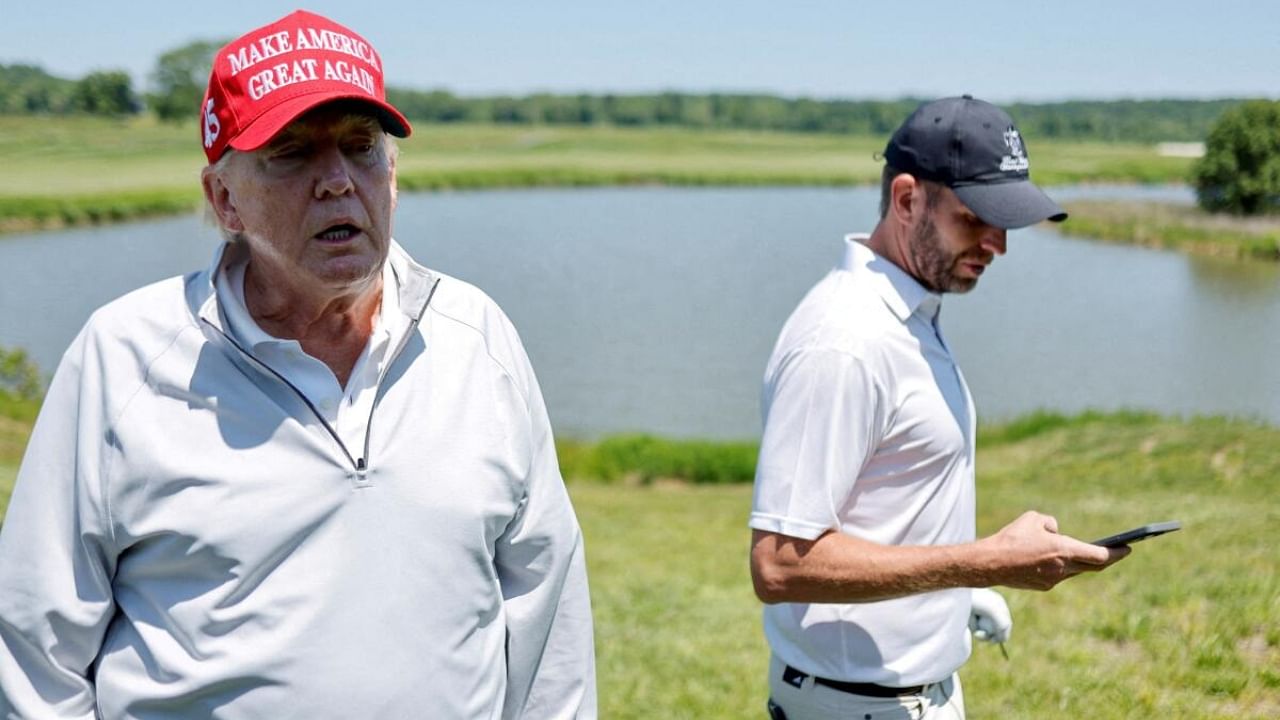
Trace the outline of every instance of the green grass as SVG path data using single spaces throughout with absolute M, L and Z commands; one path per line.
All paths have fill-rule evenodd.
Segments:
M 0 197 L 0 231 L 14 231 L 84 225 L 91 225 L 157 216 L 178 214 L 192 211 L 200 205 L 199 190 L 190 191 L 160 189 L 108 193 L 59 196 L 14 196 Z
M 971 718 L 1088 717 L 1103 720 L 1138 718 L 1272 718 L 1280 714 L 1280 590 L 1274 546 L 1280 508 L 1274 500 L 1273 480 L 1280 469 L 1280 430 L 1213 418 L 1181 422 L 1136 414 L 1041 417 L 985 429 L 979 461 L 979 530 L 986 535 L 1031 507 L 1056 515 L 1063 531 L 1089 539 L 1149 521 L 1180 519 L 1185 530 L 1137 545 L 1133 556 L 1104 574 L 1080 576 L 1049 593 L 1005 590 L 1016 620 L 1007 663 L 993 646 L 979 645 L 962 673 Z M 598 637 L 602 718 L 760 718 L 766 691 L 763 672 L 768 658 L 746 564 L 750 485 L 700 486 L 665 483 L 645 486 L 576 482 L 570 487 L 586 535 Z
M 1280 609 L 1280 580 L 1274 542 L 1280 508 L 1273 500 L 1273 482 L 1280 468 L 1280 433 L 1270 428 L 1215 419 L 1175 422 L 1133 415 L 1090 417 L 983 452 L 980 462 L 980 532 L 990 532 L 1022 508 L 1033 507 L 1055 515 L 1063 531 L 1091 539 L 1148 521 L 1179 519 L 1184 531 L 1136 546 L 1135 555 L 1104 575 L 1079 578 L 1048 594 L 1009 592 L 1017 624 L 1009 666 L 992 653 L 981 653 L 965 675 L 972 704 L 994 717 L 1074 716 L 1111 717 L 1275 717 L 1280 706 L 1280 631 L 1275 620 Z
M 665 484 L 647 487 L 577 483 L 570 488 L 586 539 L 596 637 L 600 718 L 741 718 L 762 717 L 764 672 L 768 658 L 760 623 L 759 605 L 752 592 L 747 565 L 749 532 L 745 526 L 750 497 L 750 485 L 704 486 Z
M 7 510 L 9 498 L 12 493 L 17 472 L 17 468 L 16 464 L 0 461 L 0 518 Z
M 594 444 L 565 441 L 556 444 L 563 474 L 570 479 L 584 478 L 610 482 L 624 481 L 643 484 L 672 479 L 701 484 L 749 483 L 753 480 L 758 444 L 751 442 L 716 442 L 663 439 L 649 435 L 621 435 L 608 438 Z
M 1107 201 L 1081 201 L 1065 206 L 1071 217 L 1066 223 L 1052 224 L 1053 228 L 1067 235 L 1080 236 L 1113 242 L 1180 250 L 1200 254 L 1242 259 L 1280 261 L 1280 217 L 1247 218 L 1210 214 L 1194 207 L 1155 203 Z
M 1275 479 L 1280 473 L 1280 428 L 1213 418 L 1178 421 L 1137 413 L 1062 415 L 1046 412 L 979 430 L 979 533 L 993 532 L 1028 508 L 1055 515 L 1063 532 L 1090 539 L 1146 522 L 1176 518 L 1184 523 L 1183 531 L 1136 545 L 1134 555 L 1105 573 L 1075 578 L 1049 593 L 1005 590 L 1016 621 L 1007 663 L 995 648 L 980 644 L 962 672 L 970 718 L 1088 717 L 1095 720 L 1269 718 L 1280 717 L 1280 567 L 1275 548 L 1280 506 L 1275 500 Z M 671 458 L 688 457 L 700 444 L 634 437 L 594 444 L 560 442 L 566 470 L 588 467 L 598 453 L 618 466 L 662 467 L 649 484 L 576 479 L 569 485 L 586 537 L 596 627 L 601 717 L 731 719 L 762 716 L 768 651 L 759 626 L 760 606 L 752 594 L 747 563 L 750 483 L 694 484 L 665 480 Z M 0 419 L 0 493 L 7 494 L 28 423 Z M 744 446 L 729 444 L 722 451 L 699 455 L 709 467 L 733 467 Z M 638 468 L 620 479 L 644 479 Z
M 883 148 L 884 138 L 812 134 L 715 130 L 558 126 L 443 125 L 418 124 L 414 136 L 401 142 L 400 185 L 406 191 L 507 187 L 659 184 L 672 185 L 855 185 L 877 183 L 881 164 L 874 155 Z M 199 205 L 199 173 L 204 164 L 195 123 L 175 126 L 158 123 L 148 116 L 117 120 L 89 117 L 59 118 L 0 116 L 0 159 L 7 170 L 0 175 L 0 231 L 111 221 L 148 215 L 189 211 Z M 1160 157 L 1150 145 L 1032 141 L 1035 180 L 1050 185 L 1085 182 L 1179 182 L 1185 179 L 1190 160 Z
M 16 476 L 17 468 L 30 433 L 32 422 L 31 409 L 24 404 L 15 404 L 0 396 L 0 522 L 3 519 Z

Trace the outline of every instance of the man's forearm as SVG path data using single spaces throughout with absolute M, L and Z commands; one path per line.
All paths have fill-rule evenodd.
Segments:
M 1045 591 L 1079 573 L 1100 571 L 1129 554 L 1129 547 L 1103 548 L 1058 533 L 1056 519 L 1030 510 L 991 536 L 970 543 L 941 546 L 885 546 L 833 531 L 811 541 L 759 530 L 753 531 L 751 566 L 757 595 L 765 602 L 848 603 L 871 602 L 944 589 L 998 585 Z
M 757 595 L 766 603 L 786 602 L 831 603 L 871 602 L 957 587 L 985 587 L 994 583 L 984 547 L 979 543 L 942 546 L 884 546 L 833 531 L 811 541 L 756 530 L 753 535 L 752 573 Z

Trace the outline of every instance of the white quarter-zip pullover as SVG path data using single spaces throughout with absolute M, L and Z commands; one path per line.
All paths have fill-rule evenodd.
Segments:
M 63 357 L 30 440 L 0 538 L 0 716 L 31 718 L 550 718 L 595 717 L 592 627 L 581 535 L 559 472 L 541 393 L 515 330 L 490 298 L 467 284 L 422 268 L 394 245 L 389 262 L 409 331 L 389 355 L 359 447 L 317 420 L 308 400 L 230 334 L 214 288 L 218 268 L 237 259 L 231 246 L 214 268 L 137 290 L 97 311 Z

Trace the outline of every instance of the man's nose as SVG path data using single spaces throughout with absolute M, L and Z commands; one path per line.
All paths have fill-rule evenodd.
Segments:
M 347 158 L 336 145 L 319 153 L 316 160 L 318 174 L 315 191 L 315 196 L 319 199 L 329 196 L 340 196 L 351 192 L 354 186 Z
M 988 227 L 985 232 L 981 241 L 981 246 L 996 255 L 1002 255 L 1006 253 L 1007 247 L 1007 230 L 993 227 Z

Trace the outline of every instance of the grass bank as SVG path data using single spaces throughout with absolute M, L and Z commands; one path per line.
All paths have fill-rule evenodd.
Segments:
M 1051 224 L 1053 228 L 1067 235 L 1086 237 L 1111 242 L 1180 250 L 1191 253 L 1241 259 L 1280 261 L 1280 217 L 1246 218 L 1206 213 L 1197 207 L 1157 203 L 1106 201 L 1079 201 L 1065 206 L 1071 217 L 1066 223 Z
M 1139 413 L 1060 415 L 1042 413 L 979 430 L 979 532 L 987 535 L 1030 507 L 1055 515 L 1063 531 L 1091 539 L 1148 521 L 1179 519 L 1185 530 L 1137 545 L 1133 556 L 1104 574 L 1078 577 L 1048 594 L 1005 590 L 1016 621 L 1007 662 L 994 647 L 978 646 L 962 673 L 971 718 L 1087 717 L 1102 720 L 1154 717 L 1177 719 L 1280 717 L 1280 563 L 1273 548 L 1280 507 L 1274 500 L 1274 480 L 1280 473 L 1280 429 L 1219 419 L 1170 420 Z M 750 444 L 720 446 L 635 437 L 592 444 L 561 443 L 570 490 L 586 535 L 596 624 L 601 717 L 731 719 L 762 716 L 767 648 L 759 626 L 759 605 L 752 594 L 746 560 L 751 487 L 735 475 Z M 0 411 L 0 492 L 6 500 L 29 420 L 16 420 Z M 702 466 L 706 484 L 642 481 L 676 475 L 680 466 Z M 587 473 L 593 467 L 613 481 L 594 481 Z
M 877 182 L 880 165 L 873 155 L 883 148 L 884 138 L 810 134 L 656 128 L 465 125 L 418 125 L 414 136 L 401 142 L 400 183 L 405 190 L 656 184 L 671 185 L 857 185 Z M 7 172 L 0 174 L 0 232 L 114 221 L 158 214 L 186 212 L 199 205 L 199 172 L 204 163 L 195 125 L 162 125 L 149 116 L 117 120 L 91 117 L 52 118 L 0 116 L 0 158 Z M 1086 182 L 1178 183 L 1186 176 L 1189 160 L 1159 156 L 1153 147 L 1143 144 L 1031 141 L 1037 182 L 1050 185 Z

